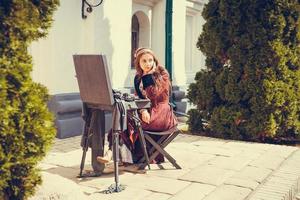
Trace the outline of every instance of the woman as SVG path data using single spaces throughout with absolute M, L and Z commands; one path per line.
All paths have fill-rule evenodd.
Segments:
M 151 109 L 143 109 L 139 110 L 139 113 L 143 130 L 154 131 L 166 131 L 178 124 L 177 120 L 169 103 L 169 95 L 171 84 L 170 85 L 169 75 L 167 71 L 159 62 L 157 58 L 151 50 L 147 48 L 138 48 L 135 53 L 135 63 L 136 75 L 134 81 L 135 90 L 138 97 L 143 99 L 148 98 L 151 102 Z M 128 127 L 127 132 L 120 135 L 122 141 L 131 152 L 132 154 L 133 162 L 137 162 L 143 155 L 143 151 L 141 149 L 137 134 L 136 133 L 137 129 L 131 119 L 128 119 Z M 103 157 L 98 157 L 97 160 L 103 163 L 108 162 L 112 155 L 111 150 Z M 160 163 L 164 161 L 163 155 L 158 155 L 155 160 L 156 163 Z M 111 134 L 109 134 L 110 149 L 112 145 L 111 138 Z M 158 140 L 158 136 L 153 139 Z

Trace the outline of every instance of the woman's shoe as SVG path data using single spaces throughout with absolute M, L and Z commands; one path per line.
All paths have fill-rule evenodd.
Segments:
M 109 151 L 106 151 L 104 156 L 97 156 L 97 158 L 96 158 L 98 162 L 104 164 L 110 162 L 112 159 L 112 155 L 113 155 L 111 150 L 107 150 Z

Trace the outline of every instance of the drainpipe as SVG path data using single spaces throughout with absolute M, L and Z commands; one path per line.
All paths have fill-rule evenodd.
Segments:
M 172 81 L 172 23 L 173 5 L 173 0 L 166 0 L 166 6 L 165 25 L 165 64 L 166 68 L 168 71 L 169 72 L 171 81 Z
M 173 12 L 173 0 L 166 0 L 166 6 L 165 25 L 165 64 L 170 76 L 171 84 L 172 85 L 173 76 L 172 75 L 172 26 L 173 16 L 172 18 Z M 176 105 L 173 98 L 173 93 L 171 89 L 171 92 L 169 100 L 170 104 L 173 108 L 175 111 L 176 109 Z

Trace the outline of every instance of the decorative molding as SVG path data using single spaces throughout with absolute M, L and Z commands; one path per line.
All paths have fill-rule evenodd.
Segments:
M 186 15 L 193 16 L 197 15 L 197 14 L 201 13 L 201 10 L 198 10 L 194 8 L 190 7 L 186 7 Z
M 204 3 L 200 3 L 204 1 L 188 0 L 186 0 L 186 14 L 192 16 L 194 16 L 202 12 L 202 8 L 203 10 Z
M 191 2 L 196 4 L 203 5 L 207 3 L 207 0 L 186 0 L 187 2 Z
M 162 0 L 133 0 L 133 3 L 141 4 L 147 6 L 152 7 L 158 2 Z

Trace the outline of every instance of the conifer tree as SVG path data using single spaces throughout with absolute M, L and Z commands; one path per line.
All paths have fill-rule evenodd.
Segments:
M 1 115 L 0 120 L 0 199 L 14 199 L 19 200 L 26 199 L 34 193 L 34 189 L 36 185 L 41 183 L 41 178 L 36 166 L 45 154 L 55 135 L 55 131 L 53 123 L 53 118 L 48 110 L 46 105 L 48 98 L 47 89 L 40 84 L 33 82 L 31 77 L 32 65 L 32 59 L 28 51 L 28 46 L 32 41 L 45 36 L 52 21 L 52 15 L 58 4 L 58 0 L 0 0 L 0 111 Z
M 298 137 L 300 130 L 300 3 L 296 0 L 245 0 L 241 1 L 225 0 L 210 0 L 204 7 L 203 16 L 206 21 L 203 27 L 203 31 L 199 37 L 197 47 L 206 55 L 206 69 L 196 73 L 195 82 L 189 86 L 188 97 L 190 101 L 196 105 L 197 109 L 191 110 L 189 122 L 192 131 L 203 131 L 214 136 L 238 139 L 253 139 L 269 137 Z M 205 126 L 203 121 L 207 121 L 209 125 Z

